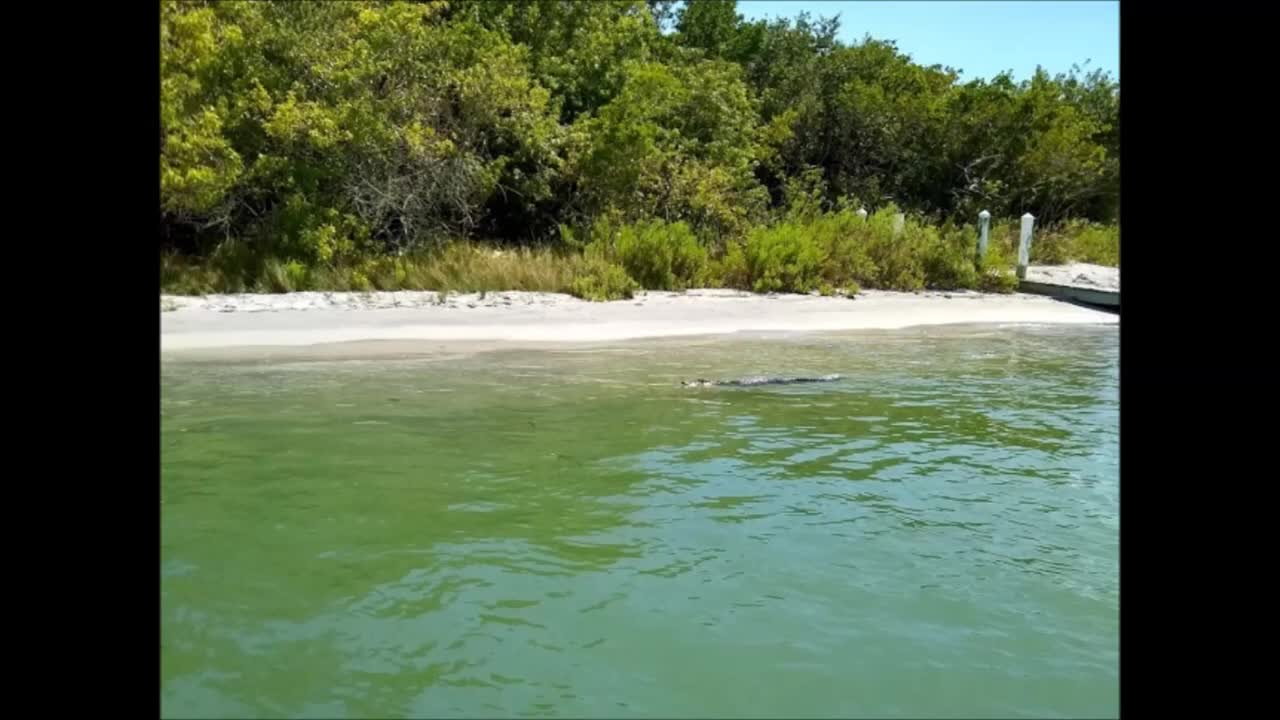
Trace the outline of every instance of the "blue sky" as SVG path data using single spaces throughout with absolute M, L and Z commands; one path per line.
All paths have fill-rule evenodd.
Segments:
M 1029 1 L 997 1 L 977 2 L 955 1 L 738 0 L 738 11 L 748 20 L 793 17 L 804 10 L 814 17 L 841 15 L 840 40 L 854 43 L 869 33 L 873 38 L 897 41 L 898 48 L 923 65 L 940 64 L 963 70 L 961 81 L 991 77 L 1004 70 L 1012 70 L 1016 81 L 1028 78 L 1039 63 L 1052 74 L 1068 71 L 1072 64 L 1091 60 L 1086 69 L 1101 67 L 1119 79 L 1119 0 Z

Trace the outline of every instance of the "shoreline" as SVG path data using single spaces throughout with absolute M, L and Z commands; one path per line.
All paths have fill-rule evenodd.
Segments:
M 789 335 L 952 325 L 1119 325 L 1118 315 L 1041 296 L 1019 293 L 1006 295 L 961 291 L 908 293 L 867 290 L 852 298 L 802 295 L 763 295 L 731 290 L 692 290 L 685 292 L 642 292 L 632 299 L 597 304 L 554 293 L 510 292 L 447 295 L 442 299 L 436 292 L 296 293 L 273 295 L 214 295 L 202 297 L 161 296 L 161 353 L 166 356 L 230 357 L 263 354 L 323 354 L 353 357 L 467 349 L 584 345 L 661 338 L 693 339 L 735 335 Z

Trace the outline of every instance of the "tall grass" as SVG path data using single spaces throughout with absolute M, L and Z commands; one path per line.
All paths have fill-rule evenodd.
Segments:
M 425 289 L 461 292 L 500 291 L 506 290 L 521 291 L 564 292 L 572 283 L 582 266 L 582 259 L 576 254 L 559 252 L 548 249 L 497 249 L 469 243 L 455 243 L 436 253 L 412 257 L 374 268 L 373 284 L 379 289 Z
M 694 286 L 736 288 L 760 292 L 856 292 L 860 287 L 912 291 L 928 288 L 1010 292 L 1018 285 L 1013 273 L 1019 229 L 1016 219 L 993 223 L 987 254 L 975 262 L 976 230 L 972 225 L 933 225 L 909 216 L 901 230 L 895 228 L 896 208 L 887 207 L 864 220 L 848 210 L 792 218 L 752 231 L 713 254 L 683 223 L 639 223 L 599 222 L 582 232 L 589 238 L 579 242 L 566 227 L 564 243 L 554 248 L 503 249 L 470 242 L 454 242 L 434 251 L 399 257 L 375 257 L 317 266 L 256 255 L 245 245 L 229 241 L 201 262 L 175 255 L 161 256 L 161 292 L 184 295 L 244 292 L 427 290 L 451 292 L 526 291 L 562 292 L 593 300 L 626 298 L 638 289 L 679 290 Z M 1037 230 L 1032 245 L 1032 262 L 1050 264 L 1074 261 L 1118 265 L 1119 228 L 1075 222 Z
M 1119 267 L 1120 231 L 1118 225 L 1105 225 L 1078 220 L 1071 220 L 1059 224 L 1034 228 L 1031 245 L 1030 262 L 1034 264 L 1056 265 L 1074 262 L 1080 262 Z M 993 223 L 990 240 L 1015 259 L 1020 238 L 1020 220 L 1005 220 Z
M 564 292 L 587 265 L 580 255 L 545 249 L 498 249 L 459 241 L 435 252 L 401 257 L 370 258 L 359 262 L 309 267 L 297 262 L 266 258 L 251 263 L 233 264 L 218 261 L 216 256 L 204 262 L 197 262 L 175 255 L 161 257 L 161 287 L 163 292 L 182 295 L 241 292 L 279 293 L 312 290 L 341 291 L 398 290 L 431 290 L 451 292 L 471 292 L 513 290 Z

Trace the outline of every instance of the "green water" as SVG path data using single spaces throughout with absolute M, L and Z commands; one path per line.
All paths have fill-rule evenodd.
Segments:
M 161 712 L 170 717 L 841 716 L 1118 716 L 1118 330 L 1112 329 L 963 329 L 854 334 L 834 339 L 632 343 L 595 351 L 527 351 L 372 361 L 212 364 L 166 361 L 162 379 Z M 830 373 L 848 376 L 835 384 L 735 389 L 680 389 L 682 377 Z

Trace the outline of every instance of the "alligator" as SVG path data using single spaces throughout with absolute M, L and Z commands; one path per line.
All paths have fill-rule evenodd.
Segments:
M 782 385 L 823 382 L 831 382 L 839 380 L 843 377 L 836 374 L 812 377 L 777 377 L 757 376 L 726 380 L 714 380 L 700 379 L 682 381 L 682 385 L 688 387 L 706 387 L 729 386 L 737 387 L 767 385 Z

